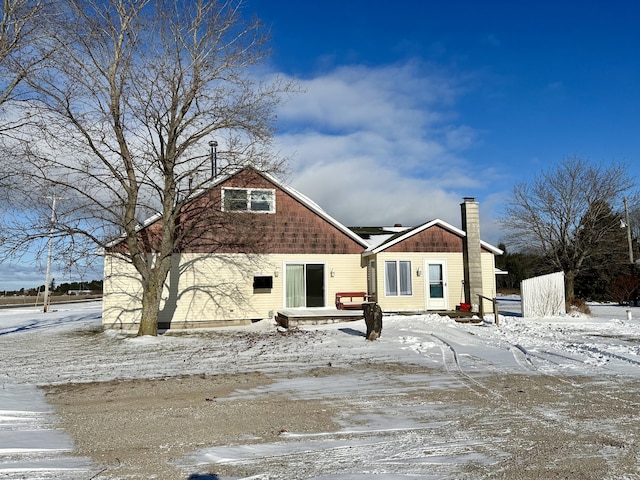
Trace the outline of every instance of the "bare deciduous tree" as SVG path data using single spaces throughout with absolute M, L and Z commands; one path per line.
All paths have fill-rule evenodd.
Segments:
M 240 1 L 191 0 L 67 0 L 59 12 L 59 23 L 49 32 L 52 52 L 45 67 L 27 79 L 34 93 L 31 103 L 33 124 L 23 130 L 27 167 L 22 171 L 28 189 L 19 198 L 33 206 L 39 204 L 44 190 L 65 198 L 54 226 L 42 212 L 26 226 L 16 224 L 15 243 L 49 236 L 71 238 L 68 248 L 78 249 L 96 245 L 105 247 L 115 234 L 122 233 L 122 252 L 137 270 L 142 284 L 141 319 L 138 335 L 156 335 L 162 290 L 171 267 L 171 255 L 178 250 L 183 237 L 179 227 L 181 215 L 193 193 L 206 186 L 212 176 L 209 142 L 216 137 L 228 168 L 249 162 L 263 170 L 276 168 L 278 162 L 270 152 L 275 106 L 296 87 L 289 81 L 268 77 L 261 82 L 258 66 L 268 53 L 262 26 L 257 20 L 244 21 Z M 153 241 L 141 237 L 139 226 L 153 212 L 159 221 Z
M 2 158 L 0 165 L 0 186 L 4 188 L 0 192 L 4 197 L 8 192 L 7 187 L 13 178 L 15 157 L 11 144 L 13 132 L 25 123 L 25 113 L 18 105 L 24 98 L 25 90 L 20 87 L 25 86 L 25 78 L 47 58 L 47 51 L 43 47 L 43 27 L 53 13 L 47 0 L 3 0 L 0 5 L 0 151 Z
M 43 61 L 42 51 L 36 52 L 35 43 L 41 38 L 47 3 L 43 0 L 3 0 L 0 22 L 0 106 L 13 98 L 17 88 L 34 67 Z
M 586 260 L 603 247 L 603 242 L 612 232 L 620 229 L 621 215 L 611 216 L 611 208 L 621 212 L 623 195 L 635 186 L 624 165 L 616 164 L 605 166 L 593 164 L 585 160 L 573 157 L 566 159 L 554 167 L 540 174 L 529 184 L 522 183 L 515 186 L 511 200 L 506 207 L 502 223 L 506 231 L 509 245 L 516 250 L 527 251 L 541 255 L 555 268 L 565 272 L 567 298 L 571 300 L 574 296 L 574 279 L 581 270 Z

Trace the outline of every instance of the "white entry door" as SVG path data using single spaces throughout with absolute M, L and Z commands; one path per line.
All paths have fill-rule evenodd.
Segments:
M 425 260 L 424 266 L 425 276 L 425 297 L 427 310 L 448 310 L 448 299 L 446 275 L 446 260 Z

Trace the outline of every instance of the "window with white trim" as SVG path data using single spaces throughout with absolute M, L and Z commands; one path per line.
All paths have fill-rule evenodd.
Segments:
M 412 296 L 412 286 L 411 263 L 410 261 L 385 261 L 385 296 Z
M 275 213 L 275 189 L 234 188 L 223 188 L 222 193 L 223 207 L 224 211 L 249 212 Z

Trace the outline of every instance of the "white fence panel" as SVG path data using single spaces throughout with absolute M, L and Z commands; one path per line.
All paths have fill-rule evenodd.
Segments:
M 564 272 L 558 272 L 524 280 L 521 283 L 522 313 L 524 318 L 539 317 L 556 317 L 566 315 L 565 299 Z

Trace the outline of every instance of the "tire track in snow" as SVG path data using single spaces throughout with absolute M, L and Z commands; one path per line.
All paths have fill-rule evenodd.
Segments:
M 565 376 L 553 374 L 543 371 L 535 365 L 532 358 L 536 358 L 559 365 L 563 365 L 563 363 L 551 360 L 549 357 L 558 357 L 565 361 L 571 361 L 585 367 L 586 362 L 580 360 L 567 355 L 564 355 L 556 352 L 544 351 L 538 354 L 529 351 L 520 344 L 515 344 L 511 350 L 519 363 L 523 363 L 529 366 L 534 371 L 542 375 L 555 379 L 556 381 L 570 385 L 574 388 L 584 389 L 585 386 Z M 640 407 L 640 403 L 631 401 L 599 390 L 592 390 L 591 395 L 599 395 L 610 400 L 633 407 Z M 591 347 L 588 350 L 607 356 L 632 363 L 636 364 L 640 364 L 639 362 L 615 354 Z M 522 362 L 516 357 L 522 356 L 525 358 Z M 518 351 L 522 355 L 516 355 Z
M 453 376 L 463 383 L 467 388 L 480 397 L 486 399 L 491 398 L 498 399 L 506 404 L 511 404 L 511 400 L 493 389 L 485 386 L 482 382 L 477 380 L 464 372 L 459 360 L 459 355 L 453 344 L 434 334 L 429 335 L 439 342 L 445 368 Z M 548 377 L 582 390 L 590 386 L 580 384 L 562 376 L 547 373 L 538 368 L 531 358 L 536 357 L 548 361 L 543 355 L 533 354 L 519 344 L 511 345 L 510 350 L 516 361 L 530 372 Z M 573 422 L 568 419 L 555 417 L 552 413 L 541 411 L 530 411 L 524 416 L 530 419 L 536 419 L 547 424 L 556 425 L 560 428 L 574 428 Z M 636 409 L 639 403 L 620 398 L 609 393 L 600 391 L 596 391 L 589 394 L 596 393 L 603 398 L 623 404 Z M 594 425 L 592 433 L 597 434 L 599 430 Z M 567 360 L 579 361 L 568 356 Z M 509 409 L 517 413 L 518 409 Z
M 565 362 L 570 361 L 584 366 L 584 362 L 568 356 L 552 352 L 544 351 L 540 354 L 531 352 L 518 343 L 509 348 L 519 364 L 525 366 L 533 372 L 557 380 L 558 382 L 567 384 L 577 388 L 581 387 L 581 385 L 566 377 L 565 376 L 553 374 L 543 370 L 534 363 L 533 359 L 537 358 L 545 362 L 560 366 L 566 364 L 551 359 L 547 356 L 553 356 L 562 358 Z
M 490 397 L 505 398 L 494 390 L 485 386 L 485 385 L 468 374 L 464 372 L 460 364 L 458 353 L 452 343 L 447 341 L 435 334 L 428 334 L 438 342 L 439 347 L 442 353 L 443 363 L 447 372 L 459 380 L 464 385 L 480 397 L 485 399 Z
M 569 384 L 576 385 L 575 383 L 561 375 L 557 375 L 549 372 L 539 367 L 534 360 L 535 359 L 558 366 L 566 366 L 567 361 L 584 367 L 586 363 L 580 360 L 569 356 L 554 352 L 547 351 L 543 351 L 539 353 L 535 353 L 528 350 L 520 344 L 509 345 L 509 349 L 512 353 L 517 363 L 525 369 L 529 371 L 550 377 Z M 556 357 L 562 359 L 563 362 L 555 360 L 549 357 Z
M 458 379 L 468 388 L 480 397 L 485 398 L 492 396 L 509 402 L 507 398 L 464 372 L 460 363 L 458 353 L 453 344 L 434 334 L 430 334 L 439 344 L 445 368 L 449 374 Z M 582 389 L 586 387 L 570 379 L 543 371 L 534 364 L 533 358 L 538 358 L 547 362 L 552 361 L 544 356 L 530 352 L 520 344 L 510 345 L 509 348 L 517 363 L 531 372 L 551 378 L 576 388 Z M 593 392 L 607 399 L 622 403 L 632 407 L 638 407 L 639 403 L 631 401 L 600 391 Z M 528 415 L 547 422 L 566 424 L 566 420 L 560 420 L 542 412 L 538 412 Z M 583 364 L 580 360 L 563 355 L 555 354 L 564 359 Z M 554 352 L 543 352 L 550 355 Z
M 586 345 L 572 345 L 580 351 L 592 353 L 611 359 L 622 361 L 633 365 L 640 366 L 640 361 L 618 354 L 592 346 Z
M 510 345 L 509 349 L 513 356 L 515 360 L 523 369 L 527 371 L 531 371 L 536 373 L 540 373 L 539 368 L 534 364 L 528 351 L 523 347 L 519 343 L 514 345 Z

